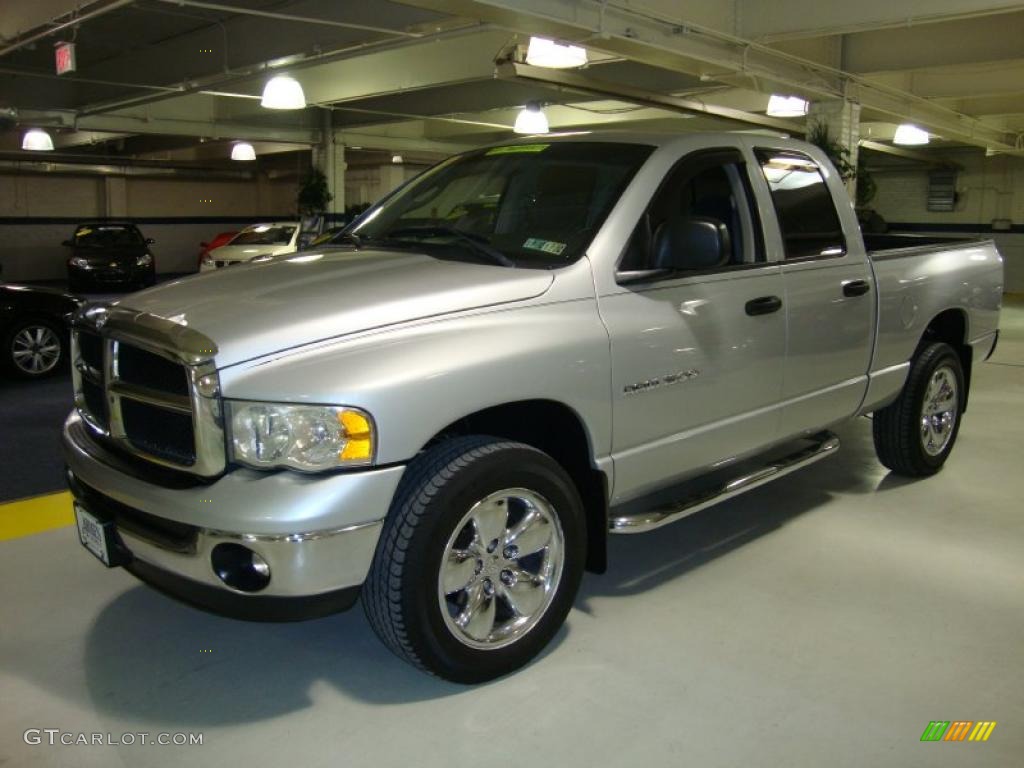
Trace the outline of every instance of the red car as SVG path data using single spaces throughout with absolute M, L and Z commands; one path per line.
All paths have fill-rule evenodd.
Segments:
M 213 250 L 228 243 L 237 234 L 237 231 L 225 232 L 217 234 L 210 242 L 200 242 L 201 249 L 199 255 L 197 263 L 197 268 L 208 255 Z

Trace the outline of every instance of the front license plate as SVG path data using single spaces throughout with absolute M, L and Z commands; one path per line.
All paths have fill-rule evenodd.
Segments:
M 91 514 L 80 505 L 76 503 L 74 508 L 80 540 L 83 545 L 107 566 L 111 566 L 111 560 L 110 556 L 113 524 L 109 522 L 103 522 Z

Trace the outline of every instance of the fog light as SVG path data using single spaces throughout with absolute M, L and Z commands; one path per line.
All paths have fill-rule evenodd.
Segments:
M 222 543 L 214 547 L 211 554 L 211 562 L 214 572 L 228 586 L 239 591 L 254 592 L 262 590 L 269 584 L 271 576 L 269 565 L 262 556 L 242 545 L 231 543 Z

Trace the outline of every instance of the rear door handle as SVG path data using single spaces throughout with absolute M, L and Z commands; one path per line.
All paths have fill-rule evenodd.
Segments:
M 776 296 L 764 296 L 748 301 L 745 305 L 746 314 L 751 316 L 769 314 L 776 312 L 782 307 L 782 300 Z
M 870 284 L 865 280 L 856 280 L 843 283 L 843 294 L 847 297 L 854 297 L 866 294 L 870 289 Z

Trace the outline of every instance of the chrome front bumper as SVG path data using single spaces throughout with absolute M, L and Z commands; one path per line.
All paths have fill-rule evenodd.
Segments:
M 186 547 L 168 545 L 157 536 L 140 535 L 136 526 L 117 526 L 118 537 L 131 558 L 175 577 L 250 599 L 254 597 L 294 598 L 319 595 L 360 586 L 368 573 L 384 519 L 404 468 L 396 467 L 323 475 L 301 475 L 291 472 L 261 473 L 240 468 L 209 484 L 169 487 L 140 479 L 119 466 L 117 459 L 91 438 L 78 415 L 73 412 L 64 425 L 62 442 L 72 490 L 98 507 L 111 500 L 110 506 L 130 515 L 133 511 L 195 531 Z M 226 586 L 214 572 L 210 557 L 212 549 L 220 543 L 239 543 L 258 553 L 270 565 L 270 583 L 257 593 L 240 592 Z

